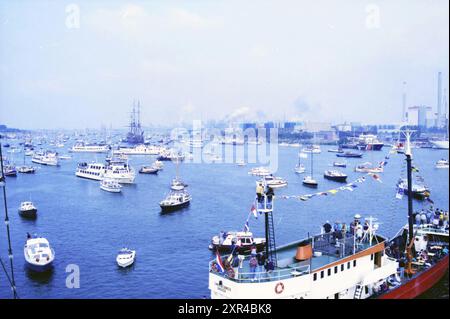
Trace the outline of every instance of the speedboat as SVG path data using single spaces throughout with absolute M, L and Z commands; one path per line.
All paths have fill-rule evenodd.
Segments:
M 337 153 L 336 155 L 337 157 L 354 158 L 361 158 L 363 154 L 362 153 L 358 153 L 352 152 L 346 151 L 348 152 L 341 153 Z
M 35 173 L 35 168 L 31 166 L 29 166 L 23 165 L 25 166 L 21 166 L 17 168 L 17 172 L 26 174 L 30 174 Z
M 266 176 L 271 174 L 268 168 L 262 167 L 256 167 L 251 169 L 248 174 L 255 176 Z
M 100 183 L 100 188 L 105 191 L 116 193 L 122 192 L 121 191 L 122 186 L 116 181 L 117 180 L 112 179 L 102 179 Z
M 177 191 L 183 190 L 184 188 L 188 186 L 187 184 L 183 183 L 180 179 L 176 178 L 174 179 L 173 179 L 170 187 L 172 190 Z
M 302 183 L 306 186 L 310 187 L 314 187 L 314 188 L 318 186 L 318 182 L 310 176 L 306 176 L 303 180 Z
M 152 165 L 150 166 L 142 166 L 139 171 L 139 173 L 144 174 L 157 174 L 159 169 Z
M 134 263 L 136 255 L 136 251 L 135 250 L 131 250 L 127 248 L 122 248 L 119 252 L 116 258 L 116 263 L 117 261 L 118 266 L 124 268 L 130 266 Z
M 252 232 L 248 231 L 230 231 L 228 232 L 223 232 L 219 235 L 213 236 L 210 244 L 208 248 L 214 251 L 218 251 L 222 253 L 231 253 L 233 248 L 233 242 L 235 248 L 238 252 L 242 254 L 249 253 L 254 245 L 258 251 L 264 250 L 265 244 L 265 238 L 254 238 Z
M 24 248 L 24 256 L 28 266 L 32 270 L 42 272 L 50 269 L 55 258 L 55 251 L 51 248 L 47 239 L 41 237 L 33 238 L 29 235 Z
M 305 171 L 305 166 L 302 164 L 297 164 L 294 169 L 295 173 L 300 174 L 304 173 Z
M 324 178 L 335 181 L 340 182 L 346 182 L 347 176 L 345 173 L 335 170 L 328 170 L 324 172 Z
M 276 188 L 280 188 L 285 187 L 288 185 L 287 181 L 279 177 L 275 177 L 272 175 L 265 175 L 260 181 L 256 182 L 258 186 L 258 184 L 262 183 L 274 189 Z
M 172 211 L 188 206 L 191 200 L 191 198 L 190 194 L 185 191 L 180 191 L 176 192 L 172 192 L 163 200 L 159 203 L 159 204 L 161 208 L 162 212 L 167 212 Z
M 37 209 L 31 201 L 25 201 L 27 202 L 22 202 L 19 208 L 19 215 L 26 218 L 36 218 L 37 214 Z
M 345 162 L 335 162 L 337 161 L 333 162 L 333 166 L 336 167 L 341 167 L 345 168 L 347 165 L 347 163 Z
M 435 168 L 449 168 L 449 161 L 444 159 L 442 159 L 438 161 L 437 162 L 435 166 Z

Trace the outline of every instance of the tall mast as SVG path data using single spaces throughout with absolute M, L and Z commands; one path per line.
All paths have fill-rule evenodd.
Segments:
M 409 240 L 409 244 L 408 246 L 412 243 L 414 235 L 413 232 L 413 205 L 412 182 L 412 155 L 410 143 L 410 139 L 413 131 L 407 130 L 404 132 L 406 139 L 406 146 L 405 153 L 407 165 L 407 180 L 408 194 L 407 192 L 408 200 L 408 220 Z

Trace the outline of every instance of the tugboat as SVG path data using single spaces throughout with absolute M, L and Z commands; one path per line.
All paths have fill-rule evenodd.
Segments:
M 335 170 L 328 170 L 324 172 L 324 178 L 338 182 L 346 182 L 347 176 L 345 173 Z
M 31 201 L 25 201 L 27 202 L 22 202 L 19 208 L 19 215 L 25 218 L 36 218 L 37 216 L 37 209 Z
M 32 236 L 28 234 L 28 238 L 24 247 L 24 256 L 28 266 L 31 270 L 39 272 L 43 272 L 48 270 L 52 268 L 52 264 L 55 258 L 55 254 L 54 250 L 50 246 L 49 242 L 46 238 L 38 237 L 33 238 Z
M 159 203 L 161 208 L 162 212 L 169 212 L 177 210 L 185 207 L 189 205 L 191 200 L 191 197 L 187 191 L 183 190 L 183 191 L 172 192 L 163 200 Z
M 122 248 L 119 252 L 116 258 L 116 261 L 119 267 L 125 268 L 130 266 L 134 263 L 136 255 L 136 251 L 135 250 L 131 250 L 127 248 Z
M 256 248 L 257 252 L 263 251 L 265 246 L 265 238 L 254 238 L 252 232 L 248 231 L 231 231 L 227 232 L 223 232 L 219 235 L 213 236 L 210 244 L 209 249 L 214 251 L 218 251 L 222 253 L 231 253 L 233 249 L 236 249 L 239 253 L 244 254 L 250 252 L 253 246 L 257 247 Z
M 448 220 L 441 226 L 434 227 L 427 225 L 413 226 L 412 196 L 408 196 L 408 225 L 401 228 L 399 234 L 390 241 L 377 233 L 381 225 L 372 216 L 362 219 L 360 215 L 355 216 L 349 227 L 338 227 L 333 231 L 325 232 L 279 247 L 275 246 L 275 230 L 273 222 L 273 205 L 269 206 L 266 196 L 262 207 L 258 207 L 258 211 L 265 215 L 266 242 L 265 253 L 265 268 L 256 270 L 250 268 L 250 262 L 254 256 L 245 257 L 240 268 L 233 268 L 232 257 L 217 255 L 209 264 L 209 288 L 211 292 L 211 298 L 242 299 L 365 299 L 372 298 L 389 299 L 414 298 L 428 290 L 442 278 L 448 270 L 449 249 L 448 234 Z M 408 185 L 411 185 L 411 155 L 409 145 L 405 151 L 408 168 Z M 406 253 L 406 258 L 401 258 L 402 252 Z

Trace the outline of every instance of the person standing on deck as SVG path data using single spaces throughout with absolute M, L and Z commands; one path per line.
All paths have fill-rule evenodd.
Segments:
M 256 193 L 258 205 L 259 208 L 261 208 L 261 204 L 263 201 L 263 196 L 264 190 L 263 186 L 261 182 L 258 182 L 256 188 Z
M 256 276 L 256 269 L 258 265 L 258 262 L 255 255 L 252 255 L 249 262 L 251 277 L 252 277 L 251 280 L 254 281 Z

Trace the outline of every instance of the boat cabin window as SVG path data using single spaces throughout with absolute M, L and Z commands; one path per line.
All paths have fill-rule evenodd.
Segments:
M 331 268 L 329 268 L 328 271 L 328 276 L 332 275 L 331 274 Z
M 341 264 L 341 271 L 344 271 L 344 264 Z
M 40 243 L 39 246 L 41 248 L 46 248 L 49 246 L 45 243 Z
M 356 266 L 357 261 L 355 259 L 353 262 L 353 267 L 357 267 Z
M 350 269 L 350 262 L 348 262 L 347 265 L 347 269 Z
M 334 269 L 334 270 L 335 275 L 338 271 L 338 266 L 335 266 Z
M 314 273 L 313 277 L 313 281 L 316 281 L 317 279 L 317 273 Z
M 321 274 L 321 278 L 324 278 L 324 271 L 322 269 Z

